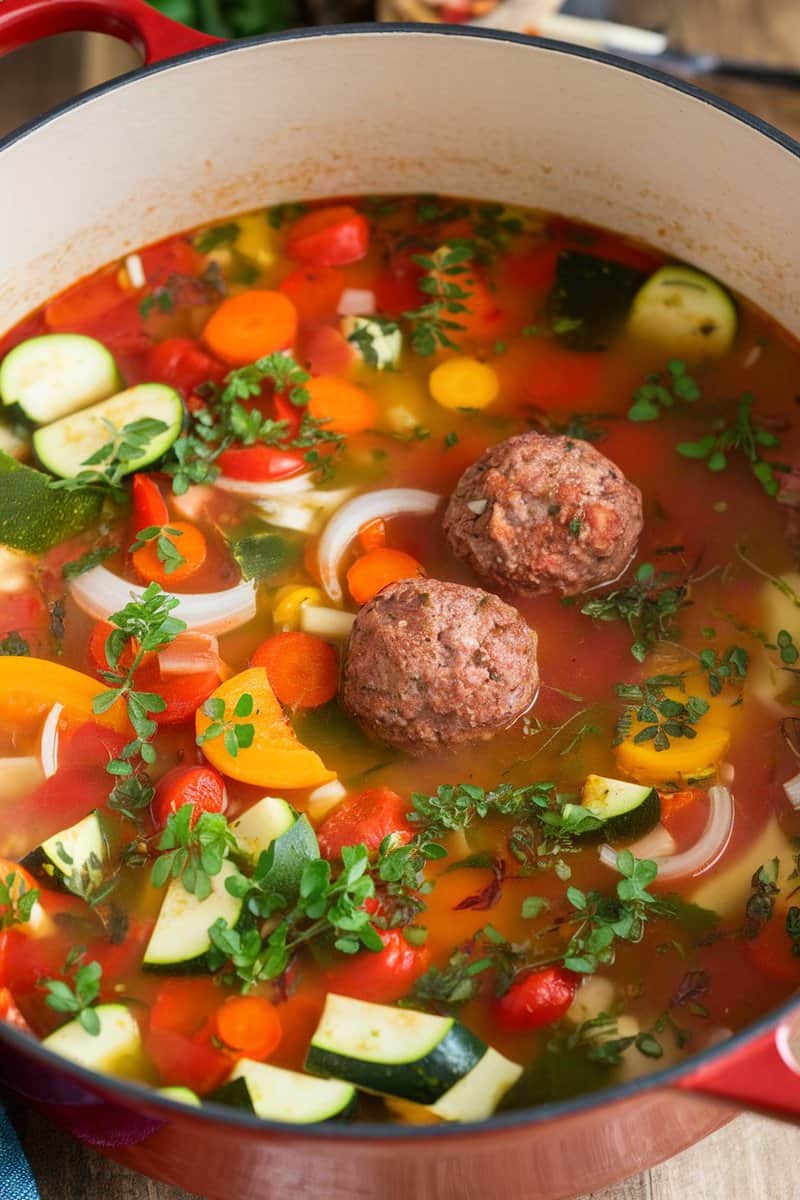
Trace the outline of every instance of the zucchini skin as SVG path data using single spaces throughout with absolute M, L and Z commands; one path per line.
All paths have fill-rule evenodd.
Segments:
M 557 341 L 566 348 L 580 352 L 605 350 L 624 322 L 634 298 L 647 277 L 645 272 L 627 265 L 578 251 L 568 250 L 560 252 L 557 262 L 555 282 L 547 299 L 547 313 L 552 320 L 564 319 L 579 322 L 574 327 L 555 334 Z
M 241 1110 L 257 1116 L 246 1081 L 242 1076 L 225 1084 L 206 1098 L 210 1101 Z M 358 1105 L 357 1096 L 354 1094 L 348 1104 L 342 1109 L 332 1114 L 324 1120 L 319 1122 L 309 1122 L 315 1124 L 323 1124 L 333 1121 L 350 1120 L 356 1116 Z
M 315 1046 L 312 1041 L 306 1058 L 305 1069 L 312 1073 L 345 1080 L 366 1091 L 389 1095 L 426 1105 L 432 1104 L 474 1068 L 486 1052 L 486 1046 L 476 1035 L 456 1021 L 441 1041 L 432 1050 L 416 1061 L 405 1063 L 391 1063 L 367 1062 Z
M 98 519 L 102 503 L 101 497 L 88 491 L 58 491 L 49 486 L 49 477 L 42 472 L 19 462 L 0 450 L 0 544 L 29 553 L 43 553 L 81 531 Z

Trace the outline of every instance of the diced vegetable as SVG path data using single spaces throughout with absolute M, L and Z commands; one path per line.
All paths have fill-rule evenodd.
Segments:
M 647 280 L 636 294 L 628 320 L 628 331 L 635 339 L 660 348 L 667 354 L 682 359 L 714 358 L 723 356 L 730 350 L 737 332 L 737 311 L 732 298 L 716 281 L 695 269 L 679 265 L 670 265 L 659 269 Z
M 21 464 L 0 449 L 0 545 L 9 546 L 30 553 L 42 553 L 84 529 L 94 521 L 99 513 L 101 501 L 98 496 L 86 491 L 72 491 L 68 493 L 52 489 L 45 473 Z
M 165 1099 L 184 1104 L 191 1107 L 201 1107 L 202 1102 L 197 1094 L 187 1087 L 176 1086 L 158 1088 L 157 1093 Z
M 354 1115 L 356 1104 L 356 1093 L 353 1085 L 334 1079 L 321 1079 L 293 1071 L 244 1059 L 236 1065 L 228 1083 L 210 1097 L 217 1103 L 246 1110 L 265 1120 L 280 1121 L 293 1124 L 306 1124 L 332 1120 L 344 1120 Z
M 634 297 L 644 280 L 644 272 L 623 264 L 569 249 L 558 256 L 555 281 L 548 298 L 547 306 L 557 340 L 569 348 L 585 352 L 605 349 L 621 327 Z
M 260 1062 L 268 1058 L 278 1046 L 281 1038 L 281 1024 L 276 1005 L 259 996 L 230 996 L 216 1013 L 216 1033 L 219 1041 L 225 1049 L 237 1056 Z
M 212 946 L 208 931 L 216 921 L 222 920 L 232 928 L 236 926 L 242 913 L 243 899 L 232 896 L 226 889 L 226 880 L 236 873 L 236 867 L 227 861 L 219 873 L 211 877 L 211 894 L 201 901 L 194 893 L 187 891 L 181 879 L 172 879 L 168 885 L 156 924 L 144 955 L 143 968 L 154 971 L 205 973 L 208 969 L 207 955 Z
M 350 205 L 337 205 L 317 209 L 299 218 L 289 230 L 287 246 L 290 255 L 298 262 L 316 267 L 333 267 L 346 265 L 360 260 L 366 255 L 369 245 L 369 228 L 366 218 Z
M 449 359 L 435 367 L 427 381 L 432 398 L 445 409 L 481 410 L 490 406 L 499 397 L 500 385 L 497 374 L 491 366 L 472 357 L 458 357 Z
M 653 827 L 660 819 L 661 807 L 658 791 L 651 787 L 595 775 L 588 775 L 583 785 L 580 806 L 568 805 L 564 807 L 564 815 L 579 807 L 604 822 L 603 836 L 612 841 L 616 838 L 639 837 Z
M 355 618 L 353 613 L 305 602 L 300 609 L 300 623 L 302 631 L 308 634 L 327 639 L 346 639 L 349 635 Z
M 403 337 L 399 328 L 386 332 L 380 323 L 369 319 L 369 316 L 345 316 L 341 322 L 341 331 L 350 344 L 354 346 L 357 353 L 361 354 L 358 343 L 359 336 L 368 341 L 375 360 L 374 365 L 377 370 L 388 370 L 397 368 L 402 353 Z
M 514 981 L 506 992 L 494 1005 L 494 1017 L 501 1029 L 512 1032 L 517 1032 L 535 1029 L 554 1023 L 566 1014 L 572 1004 L 578 984 L 578 977 L 558 966 L 551 966 L 538 971 L 533 971 Z
M 76 824 L 50 837 L 23 860 L 26 868 L 34 874 L 49 881 L 51 885 L 73 889 L 78 882 L 90 888 L 101 882 L 109 857 L 108 843 L 99 813 L 95 811 Z
M 276 575 L 290 567 L 298 559 L 300 548 L 296 543 L 277 533 L 265 531 L 250 534 L 234 539 L 229 543 L 233 554 L 240 567 L 244 579 L 261 580 Z
M 377 850 L 386 837 L 392 836 L 396 847 L 405 844 L 413 837 L 414 827 L 407 819 L 406 807 L 398 794 L 387 787 L 369 788 L 358 795 L 343 801 L 324 820 L 318 831 L 320 851 L 323 857 L 330 859 L 338 858 L 343 847 L 362 843 L 371 851 Z
M 301 745 L 287 721 L 271 687 L 265 669 L 255 667 L 240 673 L 224 683 L 215 692 L 213 698 L 223 702 L 226 714 L 230 717 L 241 698 L 246 695 L 252 697 L 252 717 L 247 719 L 253 729 L 253 738 L 248 746 L 239 748 L 235 756 L 231 755 L 226 747 L 224 738 L 219 736 L 202 741 L 202 749 L 207 759 L 222 773 L 242 782 L 264 787 L 294 788 L 314 787 L 334 778 L 317 754 Z M 196 730 L 199 738 L 207 732 L 212 719 L 200 709 L 196 718 Z
M 317 707 L 330 701 L 337 694 L 339 678 L 339 660 L 337 650 L 321 638 L 299 631 L 277 633 L 259 646 L 251 658 L 251 665 L 265 668 L 271 686 L 279 701 L 291 708 Z
M 376 402 L 367 391 L 337 376 L 316 376 L 306 384 L 309 395 L 308 411 L 311 417 L 326 422 L 333 431 L 345 435 L 355 435 L 375 426 L 378 420 L 378 410 Z
M 151 437 L 141 455 L 119 465 L 122 475 L 135 472 L 154 462 L 164 454 L 176 440 L 183 424 L 184 410 L 179 393 L 166 385 L 153 383 L 138 385 L 82 410 L 55 421 L 37 430 L 33 438 L 34 450 L 40 462 L 54 474 L 62 478 L 73 478 L 83 470 L 88 459 L 111 442 L 124 427 L 138 421 L 148 420 L 159 423 L 161 430 Z
M 46 424 L 111 396 L 121 387 L 122 381 L 114 358 L 101 343 L 92 338 L 77 334 L 50 334 L 24 341 L 11 350 L 0 365 L 0 395 L 5 405 L 17 404 L 28 419 L 38 424 Z
M 302 872 L 306 863 L 319 857 L 317 838 L 307 816 L 296 813 L 287 802 L 279 798 L 266 796 L 250 808 L 232 825 L 241 853 L 256 863 L 264 852 L 271 851 L 271 865 L 266 878 L 271 889 L 291 900 L 298 894 Z
M 130 1008 L 120 1004 L 107 1004 L 94 1008 L 100 1023 L 100 1032 L 95 1035 L 89 1033 L 78 1020 L 71 1021 L 43 1040 L 44 1047 L 86 1069 L 103 1072 L 123 1078 L 143 1078 L 144 1073 L 141 1058 L 141 1039 L 138 1024 Z
M 191 804 L 193 811 L 191 822 L 192 828 L 203 812 L 218 813 L 225 812 L 227 808 L 227 793 L 221 776 L 208 766 L 177 766 L 162 776 L 157 785 L 152 807 L 155 822 L 160 828 L 166 826 L 168 819 L 187 804 Z
M 470 1121 L 484 1120 L 492 1115 L 505 1095 L 516 1083 L 522 1075 L 523 1068 L 501 1055 L 491 1047 L 486 1052 L 474 1068 L 435 1102 L 429 1105 L 421 1105 L 387 1098 L 387 1107 L 396 1112 L 412 1123 L 425 1123 L 429 1120 Z
M 224 300 L 207 322 L 202 335 L 212 352 L 225 362 L 234 367 L 247 365 L 268 354 L 288 348 L 293 344 L 297 330 L 297 313 L 291 301 L 281 292 L 254 289 L 231 296 Z
M 356 558 L 347 572 L 347 585 L 353 600 L 358 604 L 365 604 L 386 586 L 403 579 L 420 577 L 425 574 L 422 564 L 410 555 L 402 551 L 385 547 L 378 547 Z

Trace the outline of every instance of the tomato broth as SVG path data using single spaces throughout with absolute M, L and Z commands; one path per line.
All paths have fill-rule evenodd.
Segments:
M 785 999 L 800 983 L 800 910 L 796 907 L 798 650 L 798 346 L 767 317 L 702 273 L 618 235 L 540 212 L 429 196 L 348 199 L 252 212 L 151 246 L 75 284 L 2 340 L 0 456 L 0 1016 L 75 1062 L 162 1089 L 189 1104 L 223 1102 L 290 1123 L 356 1117 L 416 1122 L 486 1118 L 495 1110 L 566 1097 L 659 1069 L 730 1035 Z M 372 727 L 343 700 L 340 673 L 366 615 L 405 592 L 443 581 L 499 594 L 539 639 L 534 701 L 488 731 L 408 747 L 385 737 L 386 697 Z M 642 530 L 632 559 L 619 576 L 526 591 L 477 574 L 442 530 L 442 515 L 464 472 L 490 448 L 535 433 L 534 443 L 605 456 L 641 495 Z M 577 517 L 568 527 L 575 544 L 592 535 Z M 397 669 L 398 707 L 413 688 Z

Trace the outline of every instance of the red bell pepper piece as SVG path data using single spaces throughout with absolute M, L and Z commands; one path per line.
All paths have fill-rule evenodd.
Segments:
M 154 479 L 149 475 L 138 473 L 133 475 L 132 486 L 132 531 L 135 536 L 146 528 L 154 526 L 162 527 L 169 522 L 169 512 L 165 501 Z

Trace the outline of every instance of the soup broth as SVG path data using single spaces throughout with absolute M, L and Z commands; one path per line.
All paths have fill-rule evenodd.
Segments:
M 0 1015 L 87 1067 L 149 1083 L 188 1103 L 236 1103 L 265 1118 L 296 1122 L 356 1117 L 415 1122 L 469 1120 L 594 1089 L 665 1067 L 735 1032 L 785 999 L 800 982 L 800 913 L 796 905 L 799 608 L 798 347 L 770 319 L 705 275 L 615 234 L 546 214 L 439 196 L 349 199 L 248 213 L 149 247 L 79 282 L 7 334 L 0 348 L 0 554 Z M 559 482 L 571 462 L 569 513 Z

